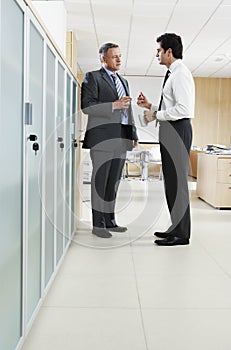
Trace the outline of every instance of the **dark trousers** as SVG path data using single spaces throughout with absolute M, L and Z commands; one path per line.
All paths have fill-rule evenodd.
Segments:
M 92 216 L 93 226 L 96 227 L 109 227 L 115 225 L 115 205 L 118 188 L 125 160 L 125 154 L 120 154 L 119 156 L 117 152 L 106 152 L 98 150 L 91 150 L 90 153 L 93 167 L 91 183 Z
M 90 151 L 93 169 L 92 173 L 91 186 L 92 217 L 93 226 L 98 228 L 107 227 L 111 227 L 116 224 L 115 217 L 115 207 L 118 188 L 122 173 L 126 156 L 126 151 L 131 143 L 131 140 L 128 139 L 126 126 L 121 126 L 121 138 L 112 140 L 104 143 L 104 149 L 100 149 L 96 147 Z
M 159 138 L 160 142 L 160 148 L 162 160 L 162 165 L 164 181 L 166 199 L 171 218 L 172 224 L 170 231 L 171 235 L 187 239 L 190 238 L 191 225 L 190 214 L 190 209 L 188 185 L 187 181 L 189 166 L 189 155 L 192 139 L 192 131 L 191 124 L 189 119 L 184 119 L 172 122 L 160 122 Z

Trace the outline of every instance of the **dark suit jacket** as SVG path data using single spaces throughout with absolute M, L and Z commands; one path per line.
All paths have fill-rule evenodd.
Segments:
M 102 143 L 102 147 L 106 147 L 104 141 L 106 141 L 112 144 L 114 139 L 120 140 L 121 136 L 121 110 L 117 110 L 113 111 L 112 103 L 119 98 L 118 96 L 115 85 L 104 69 L 102 67 L 100 70 L 87 73 L 84 78 L 81 90 L 81 108 L 83 112 L 88 115 L 88 122 L 83 144 L 83 148 L 90 148 L 94 147 L 98 144 Z M 128 114 L 129 125 L 127 128 L 127 138 L 130 140 L 137 140 L 136 128 L 134 122 L 131 106 L 126 110 Z M 127 81 L 123 78 L 119 76 L 127 94 L 129 97 L 129 89 Z M 127 149 L 132 149 L 132 142 L 129 143 L 131 144 L 127 146 Z

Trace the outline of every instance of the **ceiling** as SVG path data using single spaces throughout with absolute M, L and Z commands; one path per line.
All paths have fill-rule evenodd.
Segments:
M 159 65 L 156 58 L 156 37 L 166 32 L 175 32 L 182 37 L 184 48 L 184 61 L 194 76 L 211 77 L 231 77 L 231 0 L 63 0 L 67 10 L 67 20 L 68 30 L 73 30 L 77 36 L 78 72 L 82 73 L 99 68 L 98 48 L 105 42 L 113 42 L 118 43 L 121 49 L 123 62 L 121 73 L 126 75 L 161 76 L 165 74 L 165 67 Z

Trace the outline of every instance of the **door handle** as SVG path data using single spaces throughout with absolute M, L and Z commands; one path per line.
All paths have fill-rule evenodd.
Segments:
M 33 142 L 37 140 L 38 138 L 36 134 L 30 134 L 27 138 L 28 141 L 33 141 Z
M 79 147 L 78 146 L 77 140 L 75 139 L 72 140 L 73 146 L 75 148 Z
M 32 125 L 32 103 L 26 102 L 25 105 L 25 125 Z

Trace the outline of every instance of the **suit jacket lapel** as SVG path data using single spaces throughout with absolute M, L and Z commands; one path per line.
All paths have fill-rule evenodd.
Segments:
M 112 81 L 108 74 L 106 72 L 102 67 L 100 71 L 101 72 L 102 78 L 106 81 L 113 91 L 116 97 L 117 97 L 117 91 L 115 85 Z
M 116 96 L 118 97 L 117 91 L 115 85 L 112 81 L 108 74 L 107 73 L 102 67 L 100 70 L 100 71 L 103 79 L 106 80 L 109 85 L 112 89 Z M 127 96 L 131 95 L 130 94 L 128 87 L 127 82 L 124 78 L 119 75 L 118 75 L 123 85 Z

